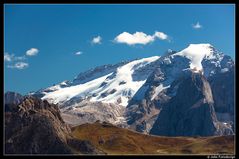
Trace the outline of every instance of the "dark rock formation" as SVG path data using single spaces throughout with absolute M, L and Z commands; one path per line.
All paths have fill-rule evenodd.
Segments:
M 29 97 L 24 97 L 23 101 L 17 105 L 12 104 L 12 110 L 5 113 L 5 153 L 8 154 L 69 154 L 73 153 L 71 145 L 68 145 L 68 142 L 72 143 L 71 128 L 67 125 L 66 125 L 61 116 L 57 105 L 50 104 L 46 101 L 42 101 L 42 100 L 34 97 L 28 96 Z M 95 153 L 97 149 L 90 148 L 92 149 L 79 148 L 79 144 L 77 149 L 79 153 Z M 81 142 L 80 146 L 86 147 L 90 143 Z
M 115 93 L 117 90 L 115 89 L 111 89 L 113 90 L 109 90 L 107 91 L 102 93 L 101 96 L 102 97 L 104 98 L 111 94 Z
M 225 135 L 232 134 L 232 130 L 228 127 L 222 123 L 218 122 L 215 112 L 214 107 L 214 103 L 212 94 L 210 86 L 206 79 L 203 75 L 196 73 L 191 73 L 191 75 L 185 77 L 182 81 L 175 96 L 165 105 L 163 107 L 158 117 L 151 130 L 150 129 L 150 134 L 160 135 L 165 136 L 202 136 Z
M 70 128 L 65 124 L 60 115 L 59 108 L 58 110 L 57 105 L 50 104 L 46 101 L 41 101 L 40 99 L 32 97 L 26 97 L 21 104 L 17 106 L 16 105 L 12 112 L 8 112 L 8 116 L 6 116 L 5 127 L 6 153 L 23 154 L 32 154 L 63 153 L 71 153 L 70 148 L 65 144 L 67 136 L 70 132 Z
M 169 86 L 175 79 L 179 79 L 180 82 L 181 77 L 185 76 L 188 72 L 182 70 L 188 66 L 189 60 L 179 56 L 173 57 L 175 58 L 164 56 L 166 57 L 161 58 L 154 63 L 158 66 L 150 75 L 145 83 L 136 93 L 130 102 L 128 106 L 126 111 L 127 123 L 129 124 L 130 128 L 135 130 L 139 132 L 148 133 L 152 127 L 157 118 L 157 117 L 160 112 L 162 105 L 170 100 L 173 95 L 172 92 L 176 92 L 176 86 Z M 166 88 L 171 87 L 168 89 Z
M 212 91 L 214 99 L 214 104 L 215 110 L 217 114 L 218 120 L 221 121 L 226 122 L 230 122 L 230 121 L 234 123 L 234 112 L 235 108 L 234 107 L 235 103 L 234 101 L 235 97 L 234 78 L 234 66 L 233 68 L 225 72 L 223 72 L 219 73 L 214 76 L 210 77 L 209 80 L 208 80 L 211 86 Z

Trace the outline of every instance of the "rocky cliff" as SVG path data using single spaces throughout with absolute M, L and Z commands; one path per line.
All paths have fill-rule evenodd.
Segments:
M 34 97 L 28 96 L 29 97 L 24 97 L 23 101 L 17 105 L 18 104 L 12 104 L 10 110 L 5 112 L 5 153 L 8 154 L 69 154 L 78 152 L 79 153 L 98 153 L 97 149 L 94 148 L 89 142 L 76 139 L 72 138 L 71 134 L 71 130 L 69 126 L 64 122 L 60 114 L 60 111 L 57 105 L 50 104 L 46 101 L 42 101 L 42 100 Z
M 178 91 L 174 97 L 166 104 L 163 107 L 159 115 L 150 132 L 152 134 L 166 136 L 205 136 L 222 135 L 226 135 L 233 134 L 231 127 L 220 122 L 217 119 L 214 108 L 214 102 L 210 86 L 208 82 L 205 77 L 201 74 L 192 72 L 190 75 L 185 77 L 179 85 Z

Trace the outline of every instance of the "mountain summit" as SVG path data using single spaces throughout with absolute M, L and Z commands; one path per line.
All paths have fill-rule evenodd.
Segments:
M 75 125 L 98 120 L 106 121 L 123 127 L 127 127 L 143 133 L 149 133 L 158 117 L 164 109 L 164 107 L 174 100 L 180 91 L 184 90 L 181 84 L 185 78 L 193 73 L 201 75 L 208 81 L 209 85 L 213 84 L 211 100 L 215 102 L 211 107 L 215 107 L 215 113 L 220 122 L 229 123 L 234 123 L 234 118 L 233 99 L 228 99 L 224 104 L 220 104 L 219 92 L 225 90 L 225 88 L 215 86 L 215 83 L 219 83 L 224 82 L 226 87 L 231 87 L 226 90 L 227 94 L 233 94 L 232 84 L 234 89 L 234 82 L 228 79 L 234 76 L 234 62 L 232 58 L 218 51 L 210 44 L 190 44 L 188 47 L 178 52 L 170 50 L 162 56 L 156 56 L 129 61 L 125 61 L 114 65 L 108 65 L 100 66 L 85 72 L 81 73 L 72 81 L 65 81 L 59 84 L 38 91 L 30 94 L 38 97 L 60 106 L 63 116 L 67 122 Z M 181 96 L 182 100 L 187 101 L 188 98 Z

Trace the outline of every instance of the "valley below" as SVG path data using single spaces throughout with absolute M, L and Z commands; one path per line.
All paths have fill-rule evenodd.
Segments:
M 72 130 L 72 134 L 75 138 L 83 140 L 88 140 L 96 147 L 103 152 L 109 155 L 126 154 L 126 155 L 143 154 L 148 154 L 175 155 L 180 155 L 191 154 L 195 155 L 222 154 L 234 154 L 234 135 L 224 136 L 200 137 L 174 137 L 158 136 L 142 134 L 137 132 L 122 128 L 117 127 L 112 125 L 108 123 L 102 123 L 96 122 L 91 124 L 85 124 L 73 127 Z

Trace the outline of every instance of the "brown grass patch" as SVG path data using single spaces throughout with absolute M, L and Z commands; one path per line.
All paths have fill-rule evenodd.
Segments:
M 126 129 L 120 128 L 112 125 L 97 123 L 92 124 L 85 124 L 72 128 L 73 132 L 72 134 L 75 138 L 83 140 L 88 140 L 94 145 L 101 150 L 109 154 L 217 154 L 221 153 L 226 154 L 234 154 L 234 136 L 208 137 L 170 137 L 147 135 L 143 134 Z

